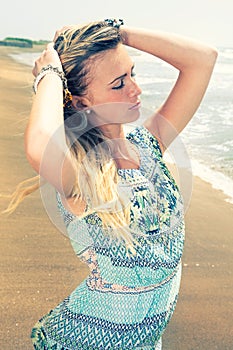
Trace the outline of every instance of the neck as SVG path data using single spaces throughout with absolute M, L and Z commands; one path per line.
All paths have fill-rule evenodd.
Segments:
M 109 124 L 99 127 L 106 137 L 113 141 L 111 144 L 111 150 L 112 156 L 115 161 L 118 168 L 132 169 L 138 169 L 140 165 L 140 158 L 137 150 L 125 137 L 123 128 L 123 124 Z
M 123 125 L 121 124 L 107 124 L 100 127 L 100 128 L 103 133 L 106 137 L 110 139 L 114 139 L 125 138 L 124 134 Z

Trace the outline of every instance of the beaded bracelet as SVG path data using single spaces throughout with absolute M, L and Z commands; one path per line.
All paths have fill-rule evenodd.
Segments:
M 50 74 L 55 74 L 59 76 L 62 81 L 63 87 L 63 106 L 66 107 L 70 107 L 72 102 L 72 96 L 69 90 L 68 91 L 67 80 L 63 71 L 59 70 L 59 68 L 58 67 L 54 67 L 50 64 L 46 65 L 48 66 L 43 67 L 39 73 L 34 80 L 33 86 L 33 90 L 35 94 L 37 93 L 38 85 L 39 83 L 45 75 Z
M 68 89 L 67 88 L 67 79 L 66 79 L 63 71 L 59 70 L 59 68 L 58 67 L 54 67 L 50 64 L 46 65 L 48 66 L 43 67 L 37 76 L 35 77 L 33 85 L 33 90 L 35 94 L 37 93 L 38 85 L 39 83 L 45 75 L 50 74 L 55 74 L 59 76 L 62 81 L 64 90 Z
M 122 25 L 124 25 L 124 23 L 123 19 L 117 19 L 119 20 L 113 19 L 105 19 L 104 21 L 110 26 L 114 27 L 118 29 L 120 29 L 118 28 Z

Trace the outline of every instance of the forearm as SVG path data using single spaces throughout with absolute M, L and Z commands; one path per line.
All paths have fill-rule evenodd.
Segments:
M 165 61 L 181 71 L 184 71 L 191 68 L 200 67 L 200 65 L 213 66 L 217 55 L 216 49 L 209 46 L 188 38 L 171 33 L 168 33 L 160 31 L 153 31 L 124 26 L 121 26 L 121 31 L 123 36 L 124 44 L 151 54 Z
M 172 141 L 183 129 L 194 115 L 206 91 L 214 66 L 217 56 L 217 50 L 210 46 L 188 38 L 171 33 L 133 28 L 125 26 L 121 26 L 122 35 L 124 44 L 153 55 L 174 66 L 179 72 L 177 79 L 170 92 L 164 102 L 159 106 L 151 117 L 147 119 L 144 125 L 155 135 L 159 133 L 161 142 L 165 149 Z M 157 115 L 163 116 L 162 122 L 158 123 Z
M 48 74 L 39 82 L 38 90 L 33 101 L 28 123 L 25 133 L 25 146 L 28 154 L 33 154 L 37 153 L 38 155 L 44 151 L 44 147 L 48 144 L 50 138 L 55 136 L 55 134 L 59 129 L 60 139 L 59 141 L 61 148 L 65 146 L 65 136 L 63 122 L 63 91 L 61 78 L 55 74 Z
M 69 196 L 72 190 L 75 177 L 65 136 L 63 110 L 63 87 L 62 82 L 59 76 L 55 74 L 48 74 L 39 82 L 38 90 L 33 102 L 28 124 L 25 133 L 25 149 L 28 160 L 32 167 L 45 179 L 49 182 L 62 194 Z

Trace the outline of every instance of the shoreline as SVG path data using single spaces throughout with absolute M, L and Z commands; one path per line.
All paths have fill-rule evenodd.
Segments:
M 233 348 L 233 334 L 232 319 L 233 299 L 232 293 L 233 285 L 233 250 L 232 225 L 233 205 L 226 202 L 226 198 L 221 191 L 213 189 L 211 185 L 195 175 L 191 201 L 186 214 L 186 239 L 183 260 L 183 273 L 179 300 L 174 314 L 163 337 L 163 350 L 210 350 L 214 349 L 229 350 Z M 41 317 L 73 291 L 88 273 L 87 268 L 76 257 L 67 238 L 58 231 L 50 221 L 42 204 L 39 191 L 25 200 L 10 217 L 1 216 L 1 244 L 2 326 L 0 332 L 0 349 L 5 350 L 31 350 L 30 331 L 34 324 Z M 19 182 L 35 174 L 28 163 L 24 153 L 23 134 L 29 111 L 32 98 L 32 91 L 31 87 L 33 80 L 30 67 L 19 63 L 7 56 L 7 52 L 15 53 L 25 49 L 0 47 L 0 83 L 3 94 L 1 94 L 0 115 L 1 121 L 0 140 L 1 178 L 0 193 L 9 194 Z M 0 211 L 6 206 L 7 200 L 1 197 Z

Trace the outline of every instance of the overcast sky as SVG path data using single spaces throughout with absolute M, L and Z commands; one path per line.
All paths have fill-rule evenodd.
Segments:
M 42 39 L 51 40 L 56 29 L 68 24 L 82 23 L 92 20 L 96 20 L 112 17 L 124 19 L 126 24 L 136 26 L 145 27 L 169 31 L 190 36 L 204 41 L 217 46 L 228 46 L 233 47 L 233 0 L 121 0 L 60 0 L 56 1 L 52 0 L 42 0 L 36 1 L 28 0 L 14 1 L 14 3 L 8 0 L 4 2 L 4 9 L 2 8 L 0 15 L 1 30 L 0 31 L 0 39 L 10 36 L 16 36 L 35 39 Z

